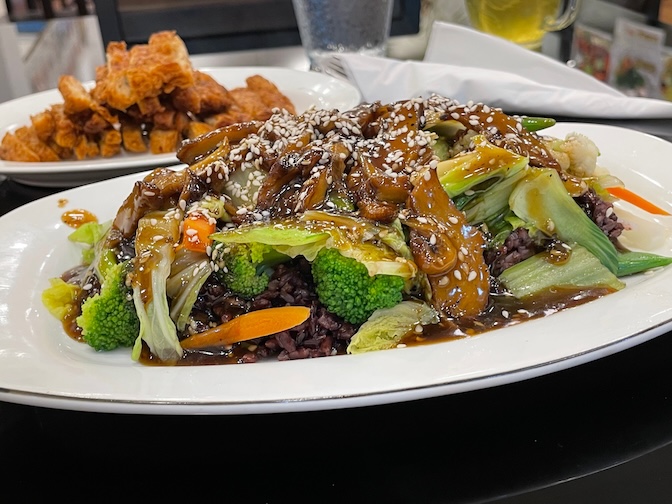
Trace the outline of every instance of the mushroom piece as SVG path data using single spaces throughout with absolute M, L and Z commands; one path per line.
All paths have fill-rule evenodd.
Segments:
M 431 288 L 431 303 L 443 317 L 458 319 L 478 316 L 486 307 L 489 295 L 490 275 L 484 257 L 485 239 L 480 231 L 468 223 L 463 213 L 458 210 L 441 185 L 434 169 L 427 169 L 414 179 L 414 187 L 407 201 L 407 211 L 403 214 L 404 222 L 410 229 L 410 248 L 419 270 L 425 273 Z
M 226 139 L 230 143 L 237 143 L 249 135 L 258 131 L 264 122 L 256 121 L 250 121 L 248 122 L 238 123 L 223 127 L 206 133 L 196 138 L 184 141 L 177 152 L 177 158 L 182 162 L 191 165 L 217 148 L 220 143 Z

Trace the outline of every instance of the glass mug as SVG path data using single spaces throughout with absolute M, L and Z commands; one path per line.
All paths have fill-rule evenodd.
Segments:
M 519 45 L 534 50 L 540 50 L 544 35 L 548 32 L 561 30 L 569 26 L 575 21 L 580 5 L 580 0 L 568 0 L 564 9 L 562 9 L 563 0 L 465 0 L 467 9 L 472 26 L 480 31 L 506 39 Z

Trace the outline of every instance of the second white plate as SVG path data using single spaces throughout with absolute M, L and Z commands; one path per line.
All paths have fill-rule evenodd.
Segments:
M 156 167 L 180 164 L 174 153 L 156 155 L 150 154 L 133 154 L 125 152 L 111 158 L 98 158 L 89 160 L 33 163 L 4 161 L 0 159 L 0 173 L 27 185 L 49 187 L 72 187 Z M 334 78 L 323 74 L 278 67 L 210 67 L 200 69 L 213 77 L 220 83 L 229 89 L 245 85 L 245 78 L 255 74 L 260 74 L 275 84 L 294 104 L 298 112 L 303 112 L 311 106 L 319 108 L 346 110 L 360 103 L 360 94 L 356 87 L 346 81 Z M 23 97 L 0 104 L 0 140 L 6 132 L 30 124 L 30 116 L 47 109 L 51 105 L 64 102 L 58 90 L 50 90 Z

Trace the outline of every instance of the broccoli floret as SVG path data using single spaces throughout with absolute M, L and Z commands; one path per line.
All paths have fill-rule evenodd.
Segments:
M 126 274 L 130 263 L 126 261 L 115 265 L 108 269 L 103 280 L 100 293 L 94 295 L 84 301 L 81 308 L 81 315 L 77 317 L 76 322 L 82 329 L 83 340 L 96 350 L 107 351 L 120 347 L 129 347 L 133 345 L 139 333 L 139 321 L 131 295 L 131 288 L 126 285 Z
M 364 323 L 376 309 L 392 307 L 402 301 L 405 283 L 403 278 L 399 276 L 380 274 L 371 276 L 365 266 L 354 259 L 343 256 L 338 250 L 331 248 L 325 248 L 318 253 L 312 264 L 312 274 L 319 300 L 325 305 L 328 310 L 342 317 L 348 322 L 356 324 Z
M 225 248 L 218 263 L 219 268 L 218 273 L 221 279 L 230 290 L 241 297 L 249 299 L 261 293 L 267 288 L 270 277 L 270 265 L 276 262 L 270 258 L 276 258 L 279 254 L 269 245 L 254 242 L 243 244 L 232 244 Z

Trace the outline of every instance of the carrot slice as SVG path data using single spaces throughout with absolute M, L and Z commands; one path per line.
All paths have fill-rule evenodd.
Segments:
M 271 308 L 253 311 L 237 317 L 230 321 L 200 333 L 195 334 L 181 341 L 182 347 L 186 349 L 194 349 L 232 344 L 238 342 L 270 335 L 287 330 L 304 322 L 310 316 L 310 308 L 301 306 L 287 306 L 285 307 Z
M 607 190 L 611 195 L 630 203 L 650 213 L 660 215 L 671 215 L 669 213 L 649 201 L 626 188 L 619 186 L 612 187 L 608 187 Z
M 189 250 L 200 252 L 205 252 L 207 248 L 211 243 L 210 235 L 214 233 L 215 229 L 215 224 L 206 216 L 200 213 L 192 213 L 183 221 L 183 231 L 181 244 L 180 246 Z

